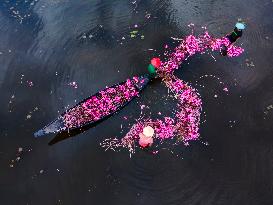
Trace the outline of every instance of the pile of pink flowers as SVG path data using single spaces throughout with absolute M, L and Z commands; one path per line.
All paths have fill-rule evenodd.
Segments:
M 220 50 L 222 46 L 226 46 L 228 48 L 227 55 L 230 57 L 235 57 L 240 55 L 244 50 L 243 48 L 235 46 L 236 45 L 231 44 L 227 38 L 226 37 L 218 38 L 213 38 L 207 31 L 202 34 L 196 37 L 192 35 L 187 36 L 185 39 L 181 41 L 180 45 L 176 48 L 174 52 L 167 56 L 168 60 L 163 63 L 158 69 L 158 73 L 160 77 L 164 78 L 165 76 L 170 74 L 172 75 L 175 70 L 178 69 L 180 64 L 189 57 L 197 53 L 203 53 L 207 50 L 210 49 L 213 51 L 218 51 Z
M 185 142 L 198 139 L 199 135 L 198 129 L 199 131 L 200 118 L 202 106 L 202 102 L 197 91 L 186 83 L 179 79 L 173 76 L 173 77 L 167 80 L 165 78 L 165 83 L 168 88 L 174 93 L 177 100 L 178 100 L 176 114 L 174 132 L 178 136 Z
M 126 135 L 122 140 L 123 145 L 127 147 L 131 147 L 135 146 L 135 142 L 139 139 L 139 133 L 143 132 L 143 127 L 150 126 L 155 129 L 155 134 L 154 138 L 162 142 L 167 139 L 171 139 L 175 137 L 180 141 L 186 143 L 191 140 L 195 140 L 199 138 L 199 130 L 200 118 L 202 102 L 196 90 L 191 87 L 181 80 L 173 76 L 174 77 L 163 80 L 166 85 L 173 93 L 178 101 L 174 119 L 170 117 L 165 117 L 164 120 L 156 119 L 157 120 L 147 119 L 143 119 L 132 126 L 132 127 Z
M 244 50 L 243 48 L 232 45 L 226 37 L 220 38 L 214 38 L 209 35 L 208 32 L 204 32 L 204 33 L 196 37 L 192 35 L 187 36 L 174 51 L 174 52 L 167 56 L 167 61 L 163 62 L 157 69 L 157 74 L 174 95 L 177 100 L 177 107 L 175 111 L 175 118 L 166 117 L 162 120 L 143 119 L 134 124 L 124 138 L 118 144 L 115 138 L 115 147 L 127 147 L 132 154 L 135 146 L 139 139 L 139 135 L 145 126 L 151 126 L 155 131 L 154 139 L 158 139 L 162 142 L 167 139 L 170 139 L 175 137 L 186 144 L 189 141 L 198 139 L 200 135 L 199 132 L 201 109 L 202 111 L 202 102 L 198 92 L 188 84 L 174 76 L 174 71 L 179 68 L 180 64 L 189 57 L 197 53 L 203 53 L 210 49 L 213 51 L 220 50 L 223 45 L 228 48 L 227 56 L 232 57 L 239 56 Z M 103 143 L 103 147 L 107 147 L 109 144 L 107 140 L 107 143 Z
M 139 94 L 139 91 L 137 90 L 135 85 L 140 81 L 137 77 L 132 78 L 134 79 L 129 79 L 123 84 L 108 88 L 104 90 L 99 92 L 96 96 L 94 96 L 75 107 L 67 111 L 62 117 L 65 127 L 69 129 L 80 127 L 90 122 L 96 121 L 108 115 L 117 110 L 117 108 L 121 106 L 126 103 Z

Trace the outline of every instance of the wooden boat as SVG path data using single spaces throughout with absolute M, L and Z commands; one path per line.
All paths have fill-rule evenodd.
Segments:
M 110 117 L 123 108 L 137 96 L 139 92 L 143 90 L 150 81 L 150 77 L 148 74 L 139 77 L 135 77 L 128 80 L 112 86 L 105 89 L 85 99 L 66 111 L 62 114 L 55 120 L 40 130 L 34 133 L 34 137 L 39 137 L 47 134 L 63 132 L 71 130 L 85 127 L 102 121 Z M 110 110 L 102 114 L 98 117 L 94 118 L 87 115 L 87 117 L 80 115 L 83 113 L 87 113 L 83 110 L 89 108 L 86 108 L 86 103 L 90 103 L 87 105 L 91 107 L 96 107 L 98 103 L 91 104 L 93 98 L 94 99 L 99 100 L 103 93 L 107 93 L 111 90 L 121 88 L 121 87 L 126 88 L 126 85 L 128 85 L 128 82 L 131 82 L 132 89 L 134 89 L 136 94 L 127 98 Z M 69 124 L 67 121 L 67 116 L 72 116 L 73 122 Z M 76 119 L 81 117 L 81 120 Z M 119 95 L 123 95 L 120 92 Z M 98 110 L 98 108 L 95 109 Z M 107 105 L 106 108 L 107 110 Z

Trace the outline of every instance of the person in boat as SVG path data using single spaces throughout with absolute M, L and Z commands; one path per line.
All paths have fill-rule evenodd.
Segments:
M 139 133 L 139 144 L 141 148 L 147 148 L 151 146 L 152 146 L 153 142 L 153 137 L 155 133 L 153 128 L 151 126 L 148 126 L 144 127 L 144 128 L 142 133 Z
M 152 57 L 151 62 L 148 67 L 149 77 L 151 78 L 155 78 L 157 75 L 156 69 L 160 67 L 161 66 L 161 62 L 160 58 L 153 58 Z
M 237 22 L 235 25 L 235 27 L 233 31 L 225 37 L 230 41 L 231 45 L 232 44 L 236 42 L 242 35 L 243 33 L 244 28 L 245 30 L 245 24 L 241 22 Z M 226 56 L 227 54 L 227 49 L 229 49 L 225 46 L 222 46 L 221 51 L 220 51 L 223 56 Z
M 233 31 L 234 32 L 232 32 L 226 36 L 229 40 L 232 45 L 234 43 L 242 36 L 243 32 L 244 28 L 245 30 L 245 24 L 241 23 L 242 22 L 237 22 L 235 25 L 235 27 Z

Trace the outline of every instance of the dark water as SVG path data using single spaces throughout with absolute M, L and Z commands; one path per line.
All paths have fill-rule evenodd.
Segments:
M 184 204 L 273 205 L 273 108 L 273 71 L 272 67 L 273 29 L 273 3 L 269 0 L 218 1 L 156 0 L 147 1 L 105 0 L 40 0 L 30 1 L 1 0 L 0 5 L 0 135 L 1 139 L 0 152 L 0 204 L 6 205 L 33 204 L 87 204 L 112 205 L 169 204 L 176 205 Z M 221 36 L 230 31 L 238 18 L 243 18 L 247 23 L 247 29 L 239 43 L 245 48 L 246 52 L 241 56 L 233 59 L 220 57 L 217 53 L 213 54 L 216 61 L 209 55 L 200 55 L 192 57 L 176 74 L 181 78 L 197 86 L 203 100 L 203 111 L 200 141 L 193 143 L 188 147 L 175 147 L 172 152 L 166 150 L 155 156 L 139 151 L 131 159 L 126 151 L 117 153 L 103 150 L 98 144 L 105 138 L 115 136 L 121 137 L 120 128 L 122 122 L 125 133 L 129 125 L 122 120 L 124 116 L 129 116 L 131 124 L 140 114 L 139 104 L 151 105 L 150 112 L 169 114 L 174 104 L 160 100 L 167 94 L 166 88 L 157 81 L 153 82 L 142 94 L 140 98 L 132 103 L 116 116 L 83 133 L 50 146 L 47 143 L 55 137 L 51 135 L 35 140 L 33 133 L 55 118 L 65 108 L 105 87 L 121 81 L 131 76 L 146 73 L 146 67 L 152 57 L 162 55 L 165 43 L 173 44 L 170 37 L 183 37 L 191 32 L 187 26 L 191 22 L 196 25 L 196 33 L 204 24 L 213 35 Z M 215 78 L 199 78 L 207 74 L 217 76 L 230 88 L 228 93 L 223 92 L 223 88 Z M 137 29 L 145 38 L 130 38 L 130 31 Z M 72 81 L 78 82 L 78 89 L 67 85 Z

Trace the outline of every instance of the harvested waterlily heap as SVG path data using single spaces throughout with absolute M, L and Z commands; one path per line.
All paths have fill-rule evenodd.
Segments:
M 109 88 L 99 92 L 98 95 L 94 96 L 75 107 L 71 109 L 66 113 L 62 117 L 64 124 L 65 128 L 71 129 L 83 126 L 89 122 L 95 121 L 99 120 L 115 111 L 119 107 L 125 103 L 131 100 L 131 99 L 139 94 L 139 92 L 136 87 L 136 83 L 138 83 L 139 79 L 135 77 L 127 80 L 125 84 L 120 84 L 114 87 Z
M 146 126 L 150 126 L 156 131 L 153 137 L 162 143 L 166 140 L 175 138 L 179 141 L 181 141 L 185 144 L 192 140 L 197 140 L 200 136 L 199 132 L 200 118 L 202 107 L 202 102 L 197 91 L 188 84 L 174 76 L 174 71 L 179 68 L 180 64 L 189 57 L 197 53 L 203 53 L 208 50 L 219 51 L 223 45 L 227 46 L 227 56 L 232 57 L 239 56 L 244 50 L 240 47 L 231 45 L 228 39 L 224 37 L 219 39 L 211 37 L 207 32 L 203 32 L 205 33 L 196 37 L 192 35 L 187 36 L 185 40 L 181 40 L 181 42 L 174 52 L 167 56 L 166 57 L 167 61 L 163 62 L 157 69 L 158 77 L 162 79 L 167 88 L 172 92 L 177 100 L 178 100 L 174 118 L 169 117 L 165 117 L 164 120 L 156 119 L 142 119 L 134 124 L 124 138 L 120 140 L 116 139 L 111 140 L 107 138 L 101 145 L 106 149 L 111 149 L 115 150 L 116 148 L 125 147 L 129 149 L 130 153 L 134 153 L 135 147 L 139 141 L 139 134 L 143 132 L 143 130 Z

